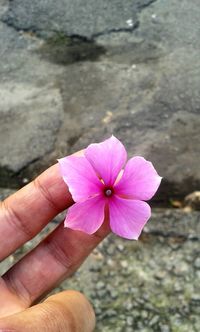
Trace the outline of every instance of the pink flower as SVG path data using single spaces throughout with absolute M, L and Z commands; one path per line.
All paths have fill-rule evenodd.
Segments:
M 150 199 L 155 193 L 160 185 L 161 179 L 151 163 L 142 157 L 137 156 L 132 158 L 125 164 L 127 160 L 127 155 L 124 145 L 115 137 L 113 136 L 101 143 L 89 145 L 84 151 L 84 156 L 78 156 L 72 155 L 58 160 L 61 168 L 61 173 L 69 189 L 75 204 L 69 208 L 65 221 L 65 227 L 81 231 L 92 234 L 98 230 L 104 221 L 105 209 L 108 209 L 110 226 L 111 230 L 118 235 L 128 239 L 138 239 L 144 226 L 150 217 L 151 213 L 150 206 L 145 201 Z

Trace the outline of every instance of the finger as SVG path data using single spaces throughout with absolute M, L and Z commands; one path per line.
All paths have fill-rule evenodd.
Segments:
M 23 244 L 32 238 L 54 217 L 60 212 L 71 205 L 73 202 L 70 194 L 65 183 L 64 182 L 61 177 L 58 164 L 56 164 L 43 173 L 32 182 L 20 190 L 15 194 L 6 199 L 0 206 L 0 261 Z
M 10 316 L 10 315 L 20 311 L 24 310 L 24 305 L 23 301 L 20 301 L 19 297 L 15 293 L 10 291 L 7 286 L 5 282 L 1 277 L 0 280 L 0 317 Z
M 94 312 L 90 304 L 83 294 L 75 291 L 66 291 L 61 293 L 51 296 L 44 302 L 34 306 L 22 312 L 0 320 L 0 331 L 31 332 L 43 331 L 44 332 L 80 332 L 91 332 L 94 330 L 95 322 L 95 317 Z
M 28 307 L 43 295 L 53 288 L 60 282 L 67 277 L 73 274 L 89 254 L 110 231 L 109 224 L 106 220 L 100 229 L 94 235 L 89 235 L 85 233 L 64 228 L 63 223 L 31 252 L 9 270 L 3 277 L 3 279 L 10 290 L 19 297 L 20 301 L 24 303 L 24 308 Z

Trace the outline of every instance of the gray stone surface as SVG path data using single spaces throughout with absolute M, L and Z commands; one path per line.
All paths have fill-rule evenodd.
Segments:
M 158 0 L 140 14 L 140 23 L 139 34 L 145 38 L 145 39 L 152 40 L 165 45 L 172 51 L 176 48 L 182 48 L 187 49 L 187 53 L 192 57 L 191 51 L 194 49 L 198 50 L 200 45 L 199 32 L 200 34 L 199 17 L 199 1 L 197 0 L 190 2 L 186 0 L 179 1 L 175 0 L 171 0 L 170 2 Z
M 141 64 L 134 66 L 110 62 L 102 62 L 98 64 L 81 64 L 66 69 L 67 73 L 63 82 L 63 101 L 72 125 L 72 129 L 75 145 L 69 145 L 70 151 L 81 149 L 95 139 L 98 141 L 114 133 L 117 137 L 121 138 L 127 147 L 130 155 L 143 155 L 153 161 L 161 175 L 164 177 L 162 195 L 163 199 L 166 192 L 179 197 L 187 194 L 200 185 L 200 176 L 198 164 L 199 148 L 199 133 L 200 119 L 198 111 L 199 105 L 198 85 L 195 76 L 199 69 L 194 66 L 186 56 L 187 72 L 182 73 L 179 69 L 182 64 L 164 59 L 161 63 L 145 66 Z M 187 83 L 188 72 L 194 72 L 194 81 L 191 85 Z M 71 98 L 73 89 L 76 89 L 76 95 Z M 70 86 L 69 90 L 65 90 L 64 86 Z M 85 126 L 90 129 L 84 132 Z M 91 94 L 95 85 L 95 92 Z M 76 125 L 81 122 L 81 127 Z M 163 70 L 160 66 L 166 66 Z
M 3 73 L 10 72 L 14 70 L 17 70 L 21 65 L 22 67 L 22 59 L 20 59 L 19 55 L 19 51 L 26 47 L 26 43 L 24 43 L 24 39 L 20 37 L 18 33 L 14 30 L 13 29 L 8 27 L 0 21 L 0 41 L 1 39 L 0 48 L 1 61 L 0 64 L 0 69 L 1 77 Z
M 94 305 L 97 317 L 97 326 L 96 331 L 118 332 L 130 331 L 161 332 L 165 331 L 180 332 L 198 332 L 200 327 L 200 304 L 199 289 L 200 281 L 199 242 L 198 238 L 199 234 L 200 216 L 199 212 L 186 213 L 182 211 L 155 209 L 151 220 L 145 228 L 140 241 L 127 241 L 111 235 L 93 252 L 78 272 L 71 278 L 63 282 L 61 286 L 53 291 L 56 292 L 65 289 L 76 289 L 85 293 Z M 25 245 L 1 264 L 0 269 L 2 273 L 39 242 L 47 233 L 55 228 L 55 223 L 50 223 L 44 231 L 36 238 Z
M 9 1 L 7 0 L 1 0 L 0 7 L 0 17 L 2 17 L 4 13 L 8 10 L 9 5 Z
M 0 23 L 0 51 L 1 57 L 0 70 L 3 99 L 1 131 L 1 143 L 5 137 L 5 133 L 9 132 L 6 145 L 1 149 L 0 170 L 0 178 L 6 178 L 4 168 L 9 166 L 15 174 L 20 172 L 20 176 L 31 178 L 43 168 L 54 162 L 56 158 L 84 147 L 93 141 L 100 141 L 113 133 L 124 141 L 130 155 L 140 154 L 152 160 L 160 173 L 164 178 L 159 195 L 160 201 L 176 197 L 181 198 L 194 190 L 198 190 L 200 185 L 199 160 L 199 106 L 200 102 L 199 83 L 200 71 L 199 48 L 199 6 L 197 0 L 191 2 L 174 0 L 169 3 L 158 1 L 91 2 L 87 1 L 83 3 L 63 1 L 31 1 L 16 0 L 11 2 L 3 1 L 0 8 L 2 19 Z M 13 89 L 15 98 L 21 95 L 21 101 L 17 104 L 21 114 L 26 114 L 31 130 L 27 130 L 30 140 L 24 134 L 21 123 L 21 118 L 14 115 L 13 107 L 15 100 L 10 98 Z M 23 105 L 23 89 L 33 89 L 33 95 L 36 88 L 38 92 L 34 98 L 29 98 L 28 109 L 27 104 Z M 62 98 L 63 106 L 46 111 L 54 93 L 58 99 Z M 56 32 L 53 37 L 45 41 L 29 30 Z M 9 122 L 5 122 L 5 103 L 10 111 L 6 114 L 13 114 Z M 34 142 L 33 153 L 26 147 L 29 141 Z M 47 101 L 41 97 L 45 89 L 47 93 L 51 90 Z M 69 35 L 79 35 L 79 38 L 66 38 L 63 32 Z M 93 42 L 85 41 L 83 37 L 89 38 L 93 35 Z M 62 126 L 59 131 L 59 124 L 63 114 Z M 131 27 L 137 20 L 138 26 Z M 133 22 L 125 22 L 132 17 Z M 41 111 L 44 116 L 39 120 Z M 105 11 L 105 15 L 99 14 Z M 51 19 L 54 14 L 55 20 Z
M 104 0 L 96 2 L 92 0 L 83 1 L 79 0 L 72 1 L 68 0 L 60 0 L 56 2 L 52 0 L 39 1 L 35 0 L 28 2 L 24 0 L 16 0 L 10 3 L 9 10 L 4 17 L 4 21 L 20 30 L 30 30 L 35 31 L 40 34 L 44 33 L 48 35 L 48 34 L 56 31 L 60 31 L 64 32 L 68 35 L 78 35 L 90 38 L 96 35 L 111 31 L 126 30 L 131 29 L 137 22 L 137 12 L 143 7 L 154 1 L 150 0 L 127 0 L 123 1 L 117 0 L 112 0 L 108 1 Z
M 42 157 L 53 149 L 57 131 L 60 125 L 62 117 L 62 101 L 58 90 L 50 87 L 42 89 L 27 85 L 27 86 L 21 85 L 15 86 L 11 89 L 6 86 L 1 85 L 0 90 L 1 109 L 0 112 L 0 125 L 1 129 L 0 134 L 0 142 L 2 142 L 0 151 L 1 167 L 14 172 L 17 172 L 29 163 Z
M 13 85 L 22 84 L 34 84 L 38 87 L 42 88 L 47 85 L 51 82 L 55 82 L 55 76 L 61 72 L 63 68 L 43 60 L 38 56 L 37 51 L 43 44 L 43 40 L 36 38 L 32 33 L 27 33 L 19 32 L 3 23 L 0 20 L 0 54 L 1 58 L 0 67 L 1 83 L 7 83 L 11 85 L 10 89 L 13 89 Z

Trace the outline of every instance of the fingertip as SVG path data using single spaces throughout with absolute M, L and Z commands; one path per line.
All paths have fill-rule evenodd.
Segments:
M 54 295 L 49 296 L 43 303 L 52 303 L 54 307 L 57 305 L 62 308 L 63 314 L 72 328 L 73 332 L 74 331 L 92 332 L 94 329 L 96 321 L 94 309 L 89 301 L 85 296 L 85 295 L 78 291 L 72 290 L 67 290 Z
M 90 303 L 82 293 L 75 291 L 65 291 L 51 296 L 44 301 L 44 302 L 27 309 L 19 313 L 4 318 L 0 320 L 0 332 L 22 332 L 24 331 L 29 332 L 37 331 L 50 332 L 58 332 L 62 331 L 73 332 L 90 332 L 94 331 L 95 323 L 95 316 L 94 311 Z

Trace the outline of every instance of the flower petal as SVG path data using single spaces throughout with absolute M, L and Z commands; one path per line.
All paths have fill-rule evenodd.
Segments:
M 113 232 L 122 237 L 129 239 L 138 239 L 144 226 L 150 217 L 151 215 L 151 211 L 150 207 L 146 202 L 135 200 L 124 199 L 117 196 L 113 196 L 109 203 L 110 226 Z
M 88 147 L 85 151 L 85 155 L 88 160 L 91 164 L 96 172 L 103 180 L 106 185 L 113 185 L 120 171 L 125 163 L 127 158 L 127 154 L 125 148 L 121 142 L 115 137 L 111 136 L 112 137 L 101 143 L 92 144 L 88 146 Z
M 117 195 L 125 195 L 135 199 L 143 200 L 147 200 L 151 199 L 156 192 L 160 184 L 162 178 L 158 174 L 152 164 L 152 163 L 146 160 L 142 157 L 137 156 L 132 158 L 128 161 L 126 165 L 122 176 L 120 180 L 115 187 L 115 191 Z
M 68 210 L 67 215 L 65 221 L 65 227 L 68 227 L 75 230 L 79 230 L 89 234 L 93 234 L 94 233 L 99 229 L 102 224 L 104 220 L 105 201 L 102 196 L 98 196 L 90 198 L 83 202 L 76 203 L 71 207 Z
M 58 160 L 61 169 L 61 173 L 65 182 L 68 186 L 73 199 L 75 202 L 79 202 L 85 200 L 90 197 L 100 193 L 103 186 L 102 182 L 98 178 L 92 167 L 88 161 L 85 157 L 78 157 L 73 155 Z

